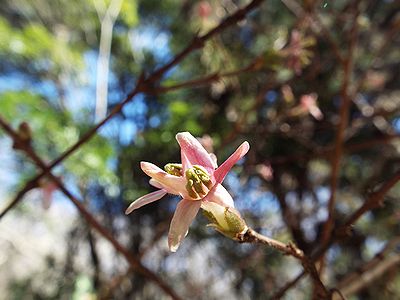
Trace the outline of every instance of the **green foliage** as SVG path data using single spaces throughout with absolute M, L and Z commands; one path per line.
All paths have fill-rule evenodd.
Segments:
M 21 122 L 28 121 L 30 127 L 33 135 L 34 145 L 36 149 L 46 160 L 55 159 L 58 155 L 66 150 L 72 145 L 77 142 L 83 130 L 87 130 L 87 124 L 80 124 L 75 122 L 68 111 L 62 112 L 54 107 L 45 99 L 39 95 L 26 90 L 27 91 L 10 91 L 0 94 L 0 101 L 2 104 L 2 116 L 6 118 L 16 128 Z M 113 154 L 113 149 L 110 143 L 107 139 L 100 136 L 96 136 L 75 153 L 65 164 L 67 170 L 71 172 L 86 182 L 93 180 L 97 180 L 105 184 L 117 181 L 115 176 L 109 166 L 109 161 Z
M 125 24 L 129 27 L 133 27 L 137 25 L 139 20 L 137 2 L 136 0 L 127 0 L 129 1 L 124 1 L 122 2 L 121 11 L 121 17 Z
M 80 51 L 73 48 L 69 47 L 68 42 L 62 35 L 56 36 L 49 32 L 47 28 L 37 23 L 31 23 L 20 29 L 13 28 L 5 19 L 0 17 L 0 56 L 8 56 L 11 54 L 19 54 L 16 56 L 12 56 L 18 63 L 24 62 L 35 63 L 34 66 L 45 70 L 52 70 L 58 72 L 69 72 L 78 71 L 83 68 L 83 59 Z

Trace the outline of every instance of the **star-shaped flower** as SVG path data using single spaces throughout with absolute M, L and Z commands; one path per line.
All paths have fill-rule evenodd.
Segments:
M 197 214 L 200 208 L 203 208 L 214 221 L 212 226 L 228 236 L 235 233 L 234 231 L 246 229 L 245 223 L 241 221 L 239 213 L 234 208 L 233 198 L 221 184 L 227 174 L 234 164 L 244 156 L 249 151 L 249 146 L 248 142 L 242 143 L 238 148 L 222 165 L 218 166 L 214 155 L 207 152 L 197 139 L 188 132 L 177 133 L 176 137 L 181 149 L 181 164 L 176 164 L 172 163 L 165 166 L 165 171 L 153 164 L 148 162 L 141 162 L 141 168 L 147 175 L 151 177 L 150 184 L 160 189 L 141 197 L 132 203 L 126 211 L 126 215 L 145 205 L 160 199 L 168 193 L 181 196 L 182 200 L 178 204 L 171 222 L 168 238 L 168 242 L 170 251 L 175 252 L 186 235 L 190 225 Z

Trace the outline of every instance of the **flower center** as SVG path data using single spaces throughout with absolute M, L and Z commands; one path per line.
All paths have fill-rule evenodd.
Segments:
M 206 170 L 205 170 L 200 166 L 194 165 L 193 167 L 186 170 L 185 175 L 187 182 L 186 189 L 191 197 L 195 199 L 199 198 L 203 198 L 208 193 L 212 186 L 212 182 L 210 177 Z
M 203 198 L 209 191 L 212 187 L 212 183 L 211 178 L 207 171 L 202 167 L 195 164 L 193 167 L 186 170 L 185 175 L 187 181 L 186 185 L 186 189 L 190 197 L 196 199 Z M 163 167 L 168 174 L 180 177 L 183 176 L 182 164 L 174 163 L 169 163 Z

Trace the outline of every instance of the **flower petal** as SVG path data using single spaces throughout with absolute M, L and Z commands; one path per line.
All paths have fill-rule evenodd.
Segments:
M 226 189 L 220 184 L 216 184 L 203 199 L 202 201 L 205 202 L 213 202 L 225 207 L 234 207 L 234 203 L 232 197 Z
M 152 178 L 149 180 L 149 184 L 156 188 L 165 190 L 167 193 L 176 195 L 181 196 L 182 196 L 181 193 L 178 193 L 176 188 L 172 189 L 164 185 L 156 180 Z
M 182 149 L 181 152 L 181 160 L 183 172 L 184 174 L 186 170 L 193 167 L 193 166 L 185 154 L 185 153 Z
M 168 242 L 169 248 L 171 252 L 176 252 L 182 240 L 183 240 L 187 233 L 190 225 L 197 214 L 201 204 L 201 201 L 194 201 L 190 200 L 182 199 L 178 204 L 171 222 L 168 238 Z
M 166 172 L 155 165 L 151 163 L 147 162 L 141 162 L 141 168 L 147 175 L 151 177 L 155 180 L 169 193 L 173 194 L 180 195 L 185 198 L 185 197 L 189 197 L 185 187 L 186 183 L 186 178 L 182 177 L 171 175 Z
M 225 206 L 215 203 L 217 202 L 206 201 L 202 201 L 201 208 L 212 214 L 212 215 L 215 219 L 220 227 L 225 228 L 229 227 L 228 226 L 228 225 L 225 218 Z
M 243 143 L 242 143 L 230 157 L 221 165 L 219 167 L 214 173 L 214 176 L 217 183 L 221 183 L 234 164 L 242 158 L 248 151 L 250 147 L 248 142 L 247 141 Z
M 159 189 L 164 189 L 164 186 L 156 180 L 152 178 L 149 180 L 149 184 Z
M 232 207 L 225 207 L 213 202 L 207 202 L 202 202 L 201 208 L 207 212 L 206 215 L 212 224 L 207 225 L 214 228 L 219 232 L 232 239 L 237 240 L 238 238 L 238 234 L 244 234 L 248 229 L 248 228 L 244 220 L 236 209 Z
M 191 165 L 199 165 L 207 169 L 208 172 L 212 173 L 215 168 L 215 163 L 208 152 L 204 148 L 196 138 L 192 136 L 189 132 L 181 132 L 176 135 L 176 138 L 181 148 L 181 153 L 184 172 L 186 170 L 185 165 L 184 158 L 185 156 Z
M 164 190 L 159 190 L 145 195 L 139 198 L 132 203 L 130 205 L 125 212 L 125 214 L 129 214 L 130 213 L 134 210 L 139 208 L 143 206 L 158 200 L 160 199 L 168 193 Z

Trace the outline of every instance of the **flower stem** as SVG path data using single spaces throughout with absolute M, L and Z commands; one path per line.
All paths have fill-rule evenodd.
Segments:
M 316 291 L 318 299 L 330 299 L 331 297 L 330 292 L 326 288 L 321 280 L 314 264 L 304 253 L 302 250 L 297 247 L 294 243 L 290 242 L 286 244 L 277 240 L 270 238 L 259 233 L 250 228 L 246 232 L 237 236 L 238 241 L 242 243 L 258 243 L 266 245 L 275 249 L 287 255 L 293 256 L 300 261 L 303 266 L 304 270 L 310 275 L 317 289 Z

